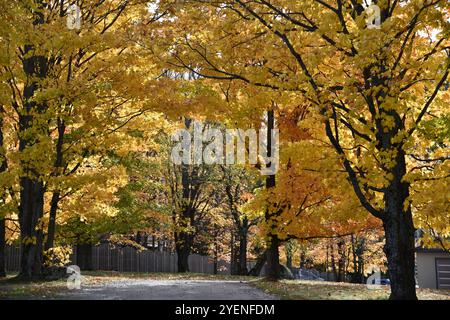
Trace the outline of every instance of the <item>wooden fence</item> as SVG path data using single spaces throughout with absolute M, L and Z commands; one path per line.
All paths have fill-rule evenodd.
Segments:
M 119 247 L 108 244 L 101 244 L 92 248 L 92 266 L 93 270 L 97 270 L 127 272 L 141 272 L 145 273 L 154 272 L 177 272 L 177 257 L 176 253 L 163 252 L 148 250 L 139 251 L 131 247 Z M 198 273 L 213 274 L 214 269 L 213 258 L 195 254 L 189 255 L 189 267 L 191 272 Z M 6 270 L 10 272 L 19 271 L 20 261 L 20 248 L 15 246 L 6 246 L 5 254 L 6 262 Z M 229 274 L 229 263 L 222 261 L 218 261 L 218 274 Z M 77 265 L 77 257 L 75 253 L 70 256 L 71 264 Z M 73 252 L 76 253 L 76 248 L 73 248 Z

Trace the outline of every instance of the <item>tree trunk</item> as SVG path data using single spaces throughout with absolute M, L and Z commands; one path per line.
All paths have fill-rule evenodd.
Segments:
M 181 273 L 190 272 L 188 260 L 191 250 L 193 242 L 193 236 L 191 233 L 184 231 L 178 231 L 174 233 L 175 237 L 175 247 L 177 254 L 177 272 Z M 187 228 L 186 221 L 185 219 L 184 221 L 180 226 L 183 228 Z M 184 213 L 184 216 L 187 216 L 187 213 Z
M 45 247 L 45 251 L 53 247 L 54 245 L 54 240 L 56 225 L 56 217 L 58 206 L 58 205 L 60 198 L 60 193 L 58 192 L 54 192 L 52 196 L 50 207 L 49 218 L 49 222 L 47 232 L 47 239 Z
M 267 279 L 273 281 L 279 280 L 280 279 L 279 256 L 279 240 L 277 236 L 272 236 L 269 242 L 269 247 L 267 251 Z
M 383 220 L 386 241 L 384 249 L 387 258 L 389 275 L 391 284 L 391 292 L 390 299 L 395 300 L 417 300 L 415 284 L 415 243 L 414 234 L 415 230 L 412 217 L 411 206 L 409 202 L 409 192 L 410 184 L 404 180 L 406 168 L 405 154 L 401 146 L 396 149 L 395 165 L 392 171 L 393 178 L 384 194 L 385 216 Z
M 186 232 L 182 231 L 174 231 L 175 245 L 175 249 L 177 253 L 177 272 L 181 273 L 190 272 L 189 268 L 188 259 L 190 254 L 193 238 L 193 236 Z
M 181 245 L 177 245 L 176 247 L 177 257 L 177 271 L 180 273 L 185 273 L 190 271 L 189 266 L 188 259 L 190 254 L 190 250 L 188 246 Z
M 404 212 L 401 208 L 403 207 L 403 201 L 400 202 L 395 211 L 395 206 L 390 205 L 387 207 L 391 210 L 383 224 L 386 240 L 384 251 L 387 257 L 389 277 L 391 284 L 391 292 L 390 299 L 395 300 L 416 300 L 415 275 L 415 251 L 414 230 L 411 211 Z M 389 203 L 394 203 L 396 200 L 389 197 Z M 393 196 L 398 192 L 394 192 Z
M 30 279 L 42 278 L 43 256 L 43 233 L 39 223 L 43 216 L 44 206 L 44 187 L 43 182 L 38 180 L 27 177 L 22 177 L 20 180 L 21 191 L 20 192 L 19 218 L 21 235 L 21 262 L 19 278 Z
M 3 219 L 0 219 L 0 277 L 4 277 L 6 276 L 5 263 L 6 263 L 5 258 L 5 244 L 6 240 L 5 219 L 1 218 Z

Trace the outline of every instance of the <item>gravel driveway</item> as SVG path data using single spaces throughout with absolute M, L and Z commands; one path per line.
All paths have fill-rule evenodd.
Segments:
M 119 280 L 97 285 L 90 285 L 84 286 L 79 290 L 72 290 L 57 297 L 61 299 L 67 299 L 84 300 L 88 299 L 101 300 L 276 300 L 278 297 L 265 293 L 259 289 L 255 288 L 244 282 L 240 281 L 200 280 Z

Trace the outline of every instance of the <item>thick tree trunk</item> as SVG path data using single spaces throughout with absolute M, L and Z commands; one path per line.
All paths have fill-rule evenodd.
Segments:
M 5 219 L 0 219 L 0 277 L 4 277 L 6 276 L 5 263 L 6 263 L 5 258 L 5 254 L 6 232 L 5 227 L 6 229 L 5 223 Z
M 188 260 L 191 250 L 194 238 L 192 234 L 188 232 L 183 231 L 179 231 L 174 233 L 175 243 L 175 247 L 177 254 L 177 272 L 181 273 L 190 272 Z M 179 227 L 187 228 L 186 221 Z M 188 214 L 185 212 L 185 217 Z
M 267 279 L 273 281 L 279 280 L 280 279 L 279 256 L 279 240 L 277 236 L 272 236 L 270 239 L 269 244 L 270 244 L 266 254 L 267 254 Z
M 44 187 L 43 182 L 27 177 L 21 177 L 20 182 L 21 189 L 20 196 L 19 217 L 21 236 L 21 262 L 19 278 L 28 279 L 42 278 L 43 256 L 43 234 L 42 230 L 38 225 L 43 216 L 44 206 Z
M 177 272 L 182 273 L 189 272 L 189 265 L 188 260 L 193 242 L 193 235 L 187 232 L 182 231 L 174 232 L 175 243 L 175 247 L 177 254 Z
M 414 234 L 414 229 L 412 226 L 412 215 L 403 213 L 396 218 L 392 218 L 385 222 L 384 227 L 386 238 L 385 252 L 387 257 L 389 276 L 391 283 L 391 292 L 390 299 L 399 300 L 417 300 L 415 285 L 415 271 Z
M 386 197 L 388 211 L 388 215 L 383 224 L 385 232 L 386 242 L 384 250 L 387 257 L 389 276 L 391 284 L 391 292 L 390 299 L 395 300 L 416 300 L 415 275 L 415 245 L 414 234 L 415 230 L 413 224 L 412 215 L 410 210 L 406 211 L 402 210 L 405 197 L 400 195 L 402 191 L 398 190 L 392 190 Z
M 417 300 L 415 284 L 415 243 L 414 234 L 415 230 L 412 217 L 411 207 L 408 201 L 410 184 L 403 179 L 406 173 L 406 167 L 405 154 L 401 146 L 397 146 L 396 150 L 395 165 L 391 172 L 393 177 L 384 194 L 385 215 L 383 219 L 383 224 L 386 241 L 384 249 L 387 259 L 389 276 L 391 284 L 391 292 L 390 299 L 395 300 Z M 385 144 L 390 143 L 387 140 Z M 389 139 L 389 136 L 384 139 Z
M 185 273 L 190 271 L 188 261 L 190 253 L 190 249 L 189 246 L 180 245 L 176 245 L 177 259 L 177 271 L 180 273 Z

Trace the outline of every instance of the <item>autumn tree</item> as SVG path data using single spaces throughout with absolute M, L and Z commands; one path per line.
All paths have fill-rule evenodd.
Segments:
M 20 276 L 26 278 L 39 277 L 42 273 L 43 251 L 54 246 L 58 212 L 62 205 L 62 201 L 82 191 L 90 179 L 99 176 L 90 174 L 84 175 L 78 170 L 94 165 L 98 169 L 108 152 L 116 152 L 122 143 L 128 143 L 132 137 L 124 129 L 153 106 L 154 96 L 149 100 L 142 87 L 138 90 L 132 85 L 139 83 L 145 87 L 152 78 L 151 68 L 142 68 L 139 74 L 130 68 L 131 58 L 137 66 L 129 20 L 147 7 L 142 1 L 113 1 L 85 1 L 79 4 L 81 26 L 71 28 L 66 24 L 69 17 L 69 1 L 22 1 L 12 4 L 2 4 L 2 47 L 2 79 L 7 87 L 8 102 L 6 107 L 16 112 L 12 118 L 18 122 L 17 131 L 19 151 L 11 154 L 11 158 L 17 165 L 20 182 L 16 189 L 20 200 L 19 211 L 22 251 L 22 264 Z

